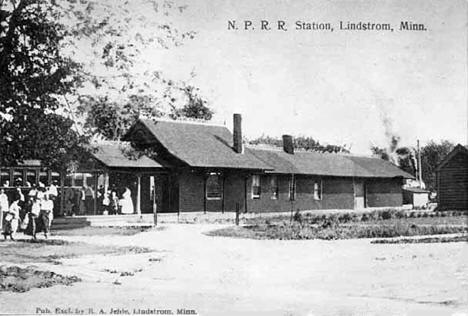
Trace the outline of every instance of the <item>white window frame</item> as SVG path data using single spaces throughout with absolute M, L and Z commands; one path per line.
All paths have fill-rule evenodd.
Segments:
M 251 193 L 252 199 L 260 199 L 261 193 L 261 179 L 260 175 L 252 175 L 251 189 Z M 258 184 L 259 190 L 258 194 L 255 194 L 254 191 L 254 182 L 257 182 L 253 179 L 258 179 Z
M 323 184 L 322 179 L 318 179 L 313 181 L 313 198 L 318 201 L 322 200 L 323 186 Z
M 220 173 L 212 172 L 207 175 L 207 176 L 205 184 L 205 196 L 207 200 L 221 200 L 223 197 L 223 184 L 221 180 L 221 176 L 222 177 Z M 220 191 L 220 195 L 216 197 L 208 197 L 208 178 L 211 176 L 217 176 L 218 178 Z

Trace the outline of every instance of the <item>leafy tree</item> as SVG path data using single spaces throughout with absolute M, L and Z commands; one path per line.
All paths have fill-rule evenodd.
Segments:
M 77 157 L 82 150 L 79 145 L 85 140 L 70 128 L 73 122 L 58 114 L 61 104 L 60 96 L 72 93 L 80 82 L 74 75 L 79 68 L 78 64 L 61 54 L 60 43 L 64 37 L 64 26 L 56 21 L 57 16 L 52 5 L 45 0 L 0 1 L 0 165 L 12 165 L 25 159 L 42 159 L 44 164 L 63 169 L 68 157 Z
M 141 0 L 118 2 L 113 0 L 85 1 L 65 0 L 60 3 L 60 18 L 68 23 L 67 35 L 68 51 L 71 58 L 80 62 L 82 69 L 80 74 L 85 84 L 78 97 L 73 100 L 75 107 L 84 127 L 111 139 L 118 139 L 122 133 L 138 116 L 155 117 L 167 115 L 173 118 L 189 117 L 211 119 L 212 111 L 197 89 L 190 85 L 165 78 L 162 73 L 154 69 L 154 65 L 147 56 L 157 55 L 158 51 L 182 45 L 195 37 L 195 32 L 174 27 L 170 20 L 171 16 L 178 16 L 185 11 L 186 6 L 178 6 L 168 0 Z
M 454 147 L 454 145 L 451 141 L 444 140 L 439 143 L 432 141 L 428 142 L 426 145 L 421 147 L 421 154 L 422 176 L 423 181 L 427 189 L 433 190 L 436 188 L 435 177 L 435 170 L 440 163 Z M 397 165 L 408 173 L 415 175 L 417 167 L 417 149 L 410 147 L 396 147 L 393 153 L 393 156 Z M 389 154 L 389 150 L 376 147 L 371 147 L 372 152 L 379 157 L 386 160 L 391 160 L 392 153 Z
M 189 85 L 182 88 L 182 90 L 185 95 L 187 101 L 186 102 L 181 109 L 173 108 L 170 115 L 173 118 L 177 119 L 183 117 L 199 119 L 204 120 L 211 120 L 214 112 L 207 105 L 207 101 L 202 98 L 198 93 L 198 89 L 194 87 Z
M 373 155 L 381 159 L 388 161 L 390 161 L 390 157 L 388 153 L 387 154 L 387 149 L 378 147 L 379 146 L 373 146 L 370 148 Z
M 323 145 L 318 141 L 310 137 L 303 136 L 299 136 L 294 138 L 294 148 L 309 151 L 336 153 L 342 152 L 349 153 L 349 151 L 344 144 L 343 146 L 337 145 Z M 282 139 L 265 135 L 263 135 L 255 139 L 249 141 L 249 143 L 254 145 L 263 144 L 269 145 L 277 147 L 282 147 L 283 143 Z
M 421 148 L 421 156 L 422 172 L 422 176 L 427 188 L 432 190 L 436 190 L 435 172 L 436 168 L 447 155 L 454 149 L 455 145 L 451 142 L 447 140 L 444 140 L 439 143 L 431 141 Z
M 410 174 L 415 175 L 417 168 L 417 163 L 416 150 L 412 148 L 408 147 L 400 147 L 395 150 L 395 151 L 398 157 L 398 166 L 403 170 L 409 173 Z
M 391 162 L 395 164 L 408 173 L 414 175 L 416 171 L 416 157 L 415 150 L 410 147 L 398 147 L 397 145 L 398 141 L 395 140 L 398 138 L 393 138 L 392 145 L 388 148 L 381 148 L 377 146 L 372 146 L 371 151 L 373 155 L 380 158 Z

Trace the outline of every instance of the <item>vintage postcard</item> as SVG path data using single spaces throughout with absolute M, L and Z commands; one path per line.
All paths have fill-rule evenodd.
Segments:
M 466 0 L 294 0 L 0 0 L 0 315 L 468 315 L 468 4 Z

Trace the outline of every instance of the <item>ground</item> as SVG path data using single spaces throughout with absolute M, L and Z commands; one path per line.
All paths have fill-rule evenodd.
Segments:
M 220 225 L 185 225 L 179 224 L 126 236 L 60 236 L 62 240 L 87 242 L 99 246 L 136 246 L 153 249 L 150 253 L 126 253 L 122 255 L 97 255 L 60 259 L 61 264 L 38 262 L 36 268 L 79 277 L 82 281 L 68 286 L 60 285 L 47 288 L 36 288 L 24 293 L 0 292 L 0 312 L 5 313 L 34 313 L 42 311 L 68 308 L 109 312 L 113 309 L 124 308 L 128 310 L 153 308 L 172 309 L 175 315 L 178 309 L 195 310 L 203 315 L 237 315 L 242 312 L 249 314 L 253 311 L 276 315 L 361 315 L 365 314 L 392 315 L 465 315 L 468 310 L 468 244 L 463 242 L 422 244 L 371 244 L 369 239 L 347 240 L 259 240 L 206 236 L 205 232 L 224 227 Z

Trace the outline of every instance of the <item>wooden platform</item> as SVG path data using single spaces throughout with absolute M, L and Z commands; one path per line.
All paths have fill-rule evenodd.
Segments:
M 84 227 L 89 226 L 101 227 L 124 226 L 154 226 L 154 219 L 153 214 L 143 214 L 139 215 L 135 214 L 133 215 L 100 215 L 78 216 L 69 216 L 65 217 L 57 218 L 53 220 L 52 228 L 57 230 L 64 229 L 71 229 Z

